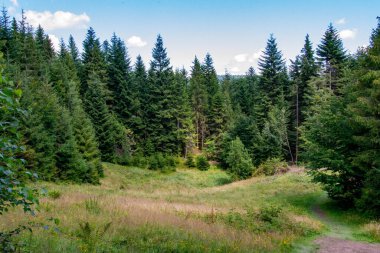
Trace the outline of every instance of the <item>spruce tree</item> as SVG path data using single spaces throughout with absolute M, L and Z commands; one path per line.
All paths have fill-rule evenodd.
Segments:
M 338 31 L 333 27 L 332 23 L 330 23 L 320 43 L 317 48 L 316 52 L 319 58 L 318 59 L 323 68 L 324 72 L 326 76 L 327 86 L 332 90 L 336 91 L 338 84 L 338 80 L 342 75 L 342 71 L 343 65 L 346 59 L 347 59 L 346 52 L 344 49 L 342 40 L 339 36 Z
M 174 77 L 172 68 L 170 65 L 170 60 L 167 56 L 166 48 L 164 48 L 162 37 L 158 35 L 157 40 L 152 52 L 152 59 L 150 64 L 149 77 L 148 96 L 146 112 L 147 122 L 148 142 L 155 147 L 154 151 L 173 153 L 177 153 L 176 135 L 177 123 L 175 117 L 175 108 L 170 107 L 175 99 L 177 99 L 174 95 L 173 87 Z
M 205 142 L 207 129 L 206 124 L 207 113 L 208 105 L 208 96 L 205 84 L 203 80 L 204 78 L 201 66 L 199 61 L 196 56 L 193 63 L 191 75 L 190 80 L 190 85 L 189 89 L 190 93 L 190 98 L 192 109 L 194 116 L 193 115 L 195 129 L 196 139 L 196 147 L 202 150 Z
M 121 123 L 117 121 L 116 117 L 109 111 L 102 88 L 105 84 L 101 83 L 100 79 L 95 73 L 90 76 L 88 82 L 87 81 L 88 87 L 85 94 L 84 104 L 86 112 L 89 116 L 94 126 L 96 135 L 101 153 L 102 158 L 104 161 L 115 162 L 121 161 L 131 155 L 131 149 L 130 132 Z
M 278 50 L 276 40 L 272 33 L 267 42 L 267 44 L 262 56 L 259 60 L 258 64 L 261 72 L 260 87 L 262 98 L 261 104 L 265 106 L 269 101 L 272 105 L 276 104 L 282 95 L 289 96 L 289 88 L 285 64 L 281 51 Z
M 132 130 L 137 141 L 138 148 L 144 149 L 144 144 L 143 142 L 147 136 L 146 128 L 146 124 L 147 120 L 145 113 L 145 109 L 147 108 L 147 104 L 145 102 L 148 98 L 148 90 L 147 75 L 144 63 L 140 55 L 137 55 L 136 61 L 132 75 L 132 78 L 130 88 L 135 95 L 132 99 L 132 105 L 134 114 L 132 114 L 129 123 L 130 127 Z
M 353 121 L 356 126 L 356 131 L 353 137 L 355 142 L 359 147 L 352 160 L 353 165 L 358 168 L 358 172 L 364 173 L 363 189 L 357 203 L 360 208 L 367 211 L 372 214 L 379 215 L 378 210 L 380 210 L 380 144 L 378 140 L 380 139 L 380 117 L 379 113 L 380 109 L 380 89 L 379 85 L 380 77 L 380 17 L 377 17 L 378 21 L 377 27 L 372 32 L 370 40 L 370 45 L 367 52 L 361 61 L 361 68 L 358 74 L 360 79 L 353 86 L 351 95 L 353 98 L 347 107 L 353 116 Z
M 108 74 L 109 78 L 108 83 L 108 87 L 112 94 L 112 109 L 119 117 L 121 121 L 129 128 L 133 127 L 131 122 L 133 117 L 136 113 L 136 108 L 132 108 L 134 98 L 137 97 L 136 91 L 133 92 L 131 88 L 131 73 L 130 60 L 128 56 L 126 48 L 123 41 L 114 34 L 111 39 L 111 44 L 108 49 L 108 57 L 107 55 L 108 63 Z
M 96 74 L 100 80 L 103 86 L 101 89 L 103 94 L 106 96 L 107 102 L 110 98 L 110 95 L 107 89 L 106 84 L 108 80 L 107 73 L 107 67 L 104 55 L 101 49 L 101 45 L 99 40 L 96 36 L 94 29 L 90 27 L 88 31 L 85 39 L 83 43 L 83 49 L 82 60 L 83 66 L 81 69 L 80 77 L 81 79 L 81 90 L 82 97 L 87 89 L 87 82 L 90 78 L 91 75 Z

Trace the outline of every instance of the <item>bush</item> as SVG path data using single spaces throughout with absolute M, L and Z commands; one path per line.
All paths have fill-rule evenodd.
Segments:
M 252 175 L 253 167 L 252 161 L 249 155 L 247 150 L 245 149 L 244 145 L 239 138 L 240 137 L 236 137 L 236 139 L 230 142 L 226 159 L 227 168 L 229 172 L 230 172 L 239 179 L 244 179 L 248 178 Z
M 175 171 L 175 168 L 177 163 L 176 159 L 172 156 L 166 155 L 161 154 L 163 153 L 157 153 L 149 157 L 149 162 L 148 169 L 153 170 L 159 170 L 163 172 L 170 171 Z
M 196 167 L 196 165 L 194 161 L 194 157 L 192 155 L 188 155 L 186 159 L 185 164 L 187 167 L 192 168 Z
M 148 166 L 149 159 L 140 154 L 137 154 L 130 157 L 127 163 L 127 165 L 136 167 L 145 168 Z
M 273 223 L 274 220 L 279 217 L 280 213 L 282 212 L 282 208 L 277 206 L 271 206 L 273 205 L 269 206 L 268 206 L 261 209 L 260 210 L 257 216 L 259 219 L 265 222 Z
M 48 192 L 48 196 L 53 199 L 57 199 L 60 198 L 61 194 L 62 193 L 56 190 L 53 190 Z
M 204 171 L 209 169 L 210 166 L 208 162 L 206 157 L 202 155 L 196 158 L 196 167 L 200 170 Z
M 264 162 L 265 163 L 260 164 L 256 171 L 254 173 L 255 176 L 260 175 L 264 175 L 268 176 L 277 174 L 282 173 L 284 173 L 289 170 L 287 163 L 278 158 L 271 158 Z

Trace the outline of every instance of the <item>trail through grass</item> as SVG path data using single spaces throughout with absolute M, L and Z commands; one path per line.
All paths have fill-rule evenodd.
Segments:
M 105 176 L 100 185 L 84 185 L 45 183 L 39 183 L 39 186 L 46 187 L 51 194 L 41 199 L 40 209 L 35 217 L 25 216 L 21 210 L 15 209 L 0 218 L 0 229 L 12 228 L 31 221 L 45 223 L 52 216 L 60 219 L 59 225 L 49 225 L 48 229 L 36 227 L 33 234 L 26 232 L 17 238 L 22 248 L 21 252 L 87 252 L 96 248 L 95 252 L 288 252 L 300 250 L 300 245 L 307 245 L 314 238 L 328 230 L 330 223 L 313 214 L 312 207 L 325 196 L 318 185 L 314 184 L 302 170 L 295 170 L 291 173 L 267 177 L 260 177 L 232 183 L 229 175 L 224 171 L 214 168 L 207 171 L 201 171 L 194 169 L 178 168 L 176 172 L 164 173 L 137 168 L 121 166 L 105 163 Z M 366 220 L 355 219 L 355 227 L 361 229 Z M 332 233 L 336 233 L 342 228 L 338 225 Z M 311 249 L 303 246 L 304 250 Z

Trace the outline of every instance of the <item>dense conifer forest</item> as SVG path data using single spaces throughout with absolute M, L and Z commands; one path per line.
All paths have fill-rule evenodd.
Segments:
M 244 179 L 252 176 L 263 163 L 284 161 L 293 164 L 305 164 L 316 181 L 323 184 L 330 197 L 378 215 L 380 208 L 379 84 L 380 21 L 373 30 L 368 48 L 359 48 L 355 54 L 348 54 L 332 23 L 328 26 L 318 45 L 312 45 L 309 35 L 305 36 L 304 46 L 297 57 L 287 66 L 273 34 L 269 36 L 266 47 L 259 61 L 259 70 L 249 68 L 245 76 L 236 77 L 227 73 L 222 78 L 216 74 L 211 54 L 195 57 L 191 69 L 173 69 L 161 35 L 157 36 L 150 63 L 144 63 L 141 57 L 131 59 L 123 39 L 114 34 L 110 39 L 101 42 L 93 28 L 89 28 L 83 44 L 83 52 L 79 52 L 73 36 L 66 42 L 61 40 L 59 51 L 55 51 L 48 36 L 41 27 L 30 27 L 24 15 L 19 22 L 3 9 L 0 21 L 0 35 L 4 81 L 1 85 L 3 97 L 6 89 L 22 91 L 19 107 L 25 112 L 15 116 L 19 122 L 17 144 L 24 149 L 13 154 L 24 162 L 24 170 L 36 173 L 40 179 L 50 181 L 68 181 L 97 184 L 103 175 L 102 161 L 144 167 L 154 170 L 171 170 L 176 165 L 175 157 L 186 157 L 188 165 L 195 164 L 193 152 L 203 152 L 202 159 L 217 162 L 237 179 Z M 2 122 L 6 122 L 7 114 L 1 114 Z M 4 129 L 1 134 L 10 137 Z

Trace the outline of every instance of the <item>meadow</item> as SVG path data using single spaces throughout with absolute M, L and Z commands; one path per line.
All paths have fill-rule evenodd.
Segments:
M 315 184 L 302 168 L 293 168 L 286 174 L 263 177 L 254 177 L 246 180 L 233 182 L 229 174 L 224 171 L 214 167 L 206 171 L 201 171 L 180 166 L 175 172 L 164 173 L 150 170 L 104 163 L 105 175 L 100 185 L 56 183 L 39 182 L 36 186 L 47 190 L 47 194 L 41 198 L 36 214 L 25 216 L 22 210 L 14 209 L 0 217 L 1 231 L 28 224 L 33 227 L 33 232 L 25 231 L 16 237 L 20 252 L 312 252 L 316 250 L 313 240 L 324 234 L 338 233 L 343 226 L 353 239 L 374 242 L 379 241 L 379 224 L 364 218 L 353 211 L 340 210 L 329 201 L 319 185 Z M 334 229 L 330 221 L 321 217 L 320 212 L 342 225 L 338 229 Z

